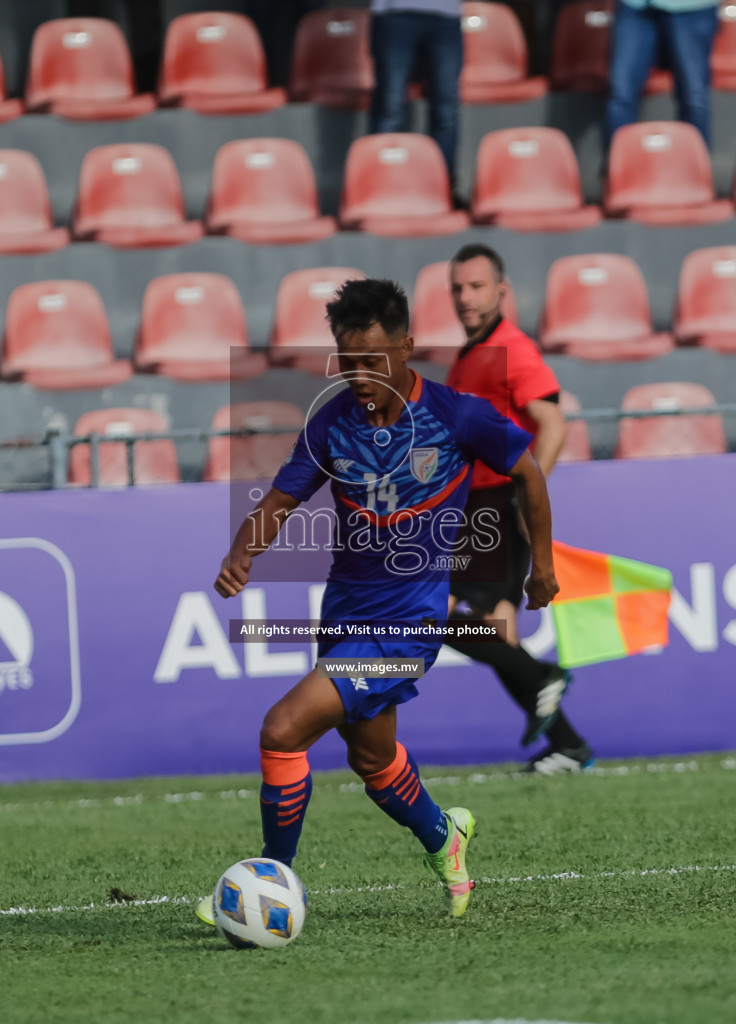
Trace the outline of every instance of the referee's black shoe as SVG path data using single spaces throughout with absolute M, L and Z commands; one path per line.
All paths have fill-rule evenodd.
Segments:
M 522 747 L 531 744 L 545 734 L 554 722 L 557 716 L 562 698 L 572 680 L 572 676 L 570 672 L 557 666 L 553 666 L 551 671 L 540 690 L 537 692 L 535 706 L 528 714 L 526 728 L 521 740 Z
M 555 775 L 563 775 L 582 772 L 592 769 L 594 762 L 594 753 L 588 744 L 584 743 L 578 748 L 549 748 L 537 755 L 529 761 L 524 771 L 528 773 L 550 776 Z

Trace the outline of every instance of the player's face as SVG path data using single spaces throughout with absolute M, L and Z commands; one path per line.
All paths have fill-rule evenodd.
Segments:
M 389 338 L 380 324 L 374 324 L 364 331 L 358 330 L 342 335 L 337 339 L 340 370 L 359 403 L 371 413 L 385 411 L 406 388 L 409 377 L 407 361 L 412 349 L 411 338 Z
M 487 325 L 498 315 L 506 289 L 505 282 L 497 280 L 496 269 L 485 256 L 478 256 L 464 262 L 452 264 L 450 273 L 451 293 L 457 315 L 464 327 L 468 337 L 472 337 L 482 332 Z

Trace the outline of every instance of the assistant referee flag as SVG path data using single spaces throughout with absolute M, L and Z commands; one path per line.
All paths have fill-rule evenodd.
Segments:
M 669 570 L 633 560 L 577 548 L 555 541 L 553 547 L 555 571 L 560 590 L 551 605 L 557 636 L 558 662 L 562 667 L 571 668 L 625 657 L 668 642 L 668 610 L 673 577 Z

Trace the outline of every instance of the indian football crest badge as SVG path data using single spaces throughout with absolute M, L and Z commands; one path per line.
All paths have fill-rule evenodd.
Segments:
M 411 450 L 410 457 L 410 470 L 413 477 L 420 483 L 427 483 L 433 476 L 438 468 L 439 454 L 439 450 L 435 447 L 429 448 L 415 448 Z

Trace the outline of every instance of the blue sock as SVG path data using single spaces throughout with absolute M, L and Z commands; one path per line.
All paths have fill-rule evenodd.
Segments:
M 366 793 L 382 810 L 401 825 L 409 828 L 428 852 L 433 853 L 441 849 L 447 840 L 448 834 L 447 818 L 442 810 L 432 799 L 420 780 L 417 765 L 402 745 L 397 742 L 397 755 L 393 763 L 381 772 L 365 777 Z
M 262 856 L 273 859 L 290 866 L 296 854 L 306 812 L 312 789 L 312 778 L 310 772 L 299 783 L 283 786 L 262 783 L 260 795 L 261 816 L 264 841 Z

